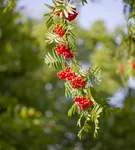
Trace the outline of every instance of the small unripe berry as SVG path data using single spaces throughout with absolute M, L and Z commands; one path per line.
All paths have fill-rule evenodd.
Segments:
M 125 70 L 123 65 L 120 65 L 119 69 L 121 73 L 122 71 L 122 74 Z

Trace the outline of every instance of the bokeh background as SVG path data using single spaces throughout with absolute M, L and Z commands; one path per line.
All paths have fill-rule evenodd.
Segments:
M 107 104 L 112 107 L 122 107 L 123 111 L 119 114 L 101 118 L 100 123 L 100 128 L 98 137 L 94 139 L 91 131 L 89 134 L 84 134 L 82 141 L 76 136 L 79 129 L 76 125 L 77 116 L 70 118 L 66 115 L 72 103 L 72 99 L 65 98 L 64 93 L 64 86 L 63 81 L 59 80 L 56 75 L 56 71 L 49 68 L 44 62 L 44 57 L 47 52 L 52 50 L 54 45 L 47 45 L 45 42 L 45 34 L 47 30 L 45 26 L 45 19 L 42 15 L 49 10 L 45 9 L 44 3 L 52 4 L 50 0 L 20 0 L 16 1 L 16 6 L 4 12 L 5 2 L 4 0 L 0 0 L 0 150 L 135 150 L 135 89 L 134 78 L 132 75 L 127 78 L 128 84 L 124 87 L 121 78 L 121 74 L 119 71 L 120 60 L 115 59 L 116 52 L 121 48 L 120 43 L 126 32 L 126 19 L 134 0 L 91 0 L 87 5 L 83 6 L 76 0 L 75 5 L 78 7 L 79 13 L 78 19 L 75 23 L 75 28 L 74 33 L 76 34 L 77 38 L 76 42 L 78 51 L 79 62 L 85 66 L 92 64 L 98 65 L 102 70 L 103 80 L 99 88 L 99 98 L 103 99 L 108 97 L 111 101 Z

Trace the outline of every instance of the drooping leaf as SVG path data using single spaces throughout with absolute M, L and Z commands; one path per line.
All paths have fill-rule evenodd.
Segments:
M 83 112 L 82 113 L 79 118 L 77 122 L 77 126 L 81 127 L 81 121 L 84 115 Z
M 78 136 L 81 140 L 82 136 L 82 132 L 89 132 L 89 131 L 91 128 L 90 124 L 87 122 L 90 122 L 91 118 L 90 120 L 90 115 L 88 113 L 87 116 L 83 126 L 78 133 Z M 80 116 L 80 117 L 77 123 L 79 123 L 77 124 L 81 126 L 81 121 L 82 117 L 86 114 L 84 112 L 83 116 Z
M 70 108 L 68 112 L 68 116 L 70 117 L 75 113 L 76 107 L 76 103 L 74 103 L 71 108 Z
M 98 133 L 99 125 L 99 119 L 101 112 L 102 114 L 103 108 L 104 107 L 100 107 L 100 105 L 96 103 L 92 111 L 91 112 L 91 117 L 92 123 L 93 121 L 95 126 L 94 133 L 94 137 L 96 137 Z

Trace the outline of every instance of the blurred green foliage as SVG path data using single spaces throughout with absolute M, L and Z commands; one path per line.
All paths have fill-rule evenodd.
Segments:
M 124 88 L 126 89 L 125 96 L 123 102 L 123 110 L 119 115 L 115 115 L 104 118 L 101 118 L 100 131 L 99 136 L 94 140 L 92 134 L 86 135 L 81 142 L 76 136 L 78 129 L 75 125 L 76 117 L 70 118 L 66 115 L 73 101 L 64 97 L 64 87 L 63 82 L 58 79 L 56 75 L 56 72 L 47 67 L 44 63 L 44 55 L 53 48 L 53 45 L 47 45 L 44 41 L 46 31 L 44 23 L 39 23 L 30 19 L 23 20 L 21 13 L 15 11 L 14 7 L 5 11 L 5 4 L 3 0 L 0 3 L 0 150 L 102 150 L 135 150 L 135 139 L 134 141 L 135 133 L 135 91 L 129 87 Z M 85 68 L 90 63 L 101 67 L 103 75 L 103 80 L 100 89 L 100 99 L 113 96 L 117 90 L 117 89 L 122 88 L 122 82 L 120 76 L 119 65 L 126 60 L 118 60 L 116 55 L 119 50 L 124 48 L 120 46 L 120 41 L 124 35 L 124 29 L 118 28 L 111 32 L 106 29 L 103 21 L 97 21 L 87 30 L 83 29 L 77 25 L 75 29 L 76 36 L 78 37 L 77 41 L 78 55 L 81 64 L 83 64 Z

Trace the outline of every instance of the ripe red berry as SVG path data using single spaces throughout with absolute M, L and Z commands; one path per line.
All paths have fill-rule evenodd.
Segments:
M 58 54 L 63 54 L 65 58 L 72 58 L 73 56 L 74 55 L 70 52 L 70 48 L 66 46 L 62 43 L 58 43 L 60 44 L 57 44 L 55 48 L 53 49 L 56 50 Z
M 69 49 L 62 43 L 58 43 L 60 44 L 57 44 L 55 48 L 54 48 L 57 52 L 59 54 L 64 54 L 62 53 L 71 49 Z
M 61 13 L 64 14 L 61 12 L 57 12 L 56 15 L 59 16 L 60 16 Z
M 63 79 L 67 79 L 70 83 L 73 89 L 74 88 L 78 88 L 85 87 L 87 83 L 88 82 L 83 81 L 82 77 L 81 76 L 77 76 L 75 72 L 71 72 L 70 69 L 69 65 L 66 69 L 62 70 L 59 72 L 57 74 L 58 77 Z
M 78 76 L 76 77 L 71 80 L 70 79 L 70 83 L 72 87 L 72 88 L 76 88 L 85 87 L 87 83 L 84 81 L 83 80 L 80 76 Z
M 66 75 L 64 70 L 63 70 L 57 73 L 57 75 L 58 77 L 62 79 L 66 78 Z
M 69 13 L 68 12 L 68 17 L 65 17 L 67 20 L 72 21 L 77 17 L 78 13 L 76 12 L 76 8 L 72 8 L 73 10 L 73 14 Z
M 62 70 L 57 73 L 57 76 L 62 79 L 66 78 L 67 77 L 67 73 L 71 72 L 70 71 L 70 66 L 69 66 L 64 69 L 66 70 Z
M 67 72 L 66 75 L 66 79 L 70 81 L 71 80 L 77 76 L 74 72 Z
M 77 95 L 74 99 L 74 103 L 75 102 L 79 105 L 77 106 L 81 108 L 80 109 L 84 110 L 85 109 L 90 105 L 92 104 L 92 100 L 85 99 L 87 98 L 83 96 L 82 97 L 78 96 Z
M 59 24 L 56 24 L 52 31 L 59 35 L 61 38 L 64 34 L 63 29 L 63 26 Z
M 72 52 L 71 54 L 70 51 L 66 51 L 68 52 L 64 52 L 63 54 L 65 58 L 72 58 L 73 56 Z
M 135 62 L 131 62 L 133 63 L 131 64 L 133 69 L 135 69 Z
M 69 66 L 67 67 L 66 67 L 65 71 L 68 72 L 70 72 L 71 67 Z
M 76 13 L 76 8 L 72 8 L 72 13 L 69 13 L 68 11 L 68 16 L 66 17 L 63 12 L 64 11 L 57 12 L 55 13 L 57 17 L 58 16 L 64 16 L 66 20 L 71 21 L 72 21 L 77 17 L 78 13 L 77 11 Z M 56 8 L 53 8 L 53 12 L 55 9 Z

